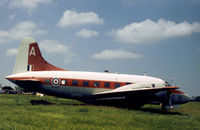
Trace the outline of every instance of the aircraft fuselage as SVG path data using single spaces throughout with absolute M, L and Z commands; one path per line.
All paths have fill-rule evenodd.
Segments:
M 35 71 L 33 72 L 28 72 L 16 74 L 9 76 L 6 77 L 6 78 L 24 88 L 29 88 L 29 86 L 24 86 L 24 84 L 20 84 L 20 80 L 24 81 L 27 80 L 27 82 L 32 80 L 34 81 L 35 80 L 41 83 L 39 88 L 35 86 L 35 90 L 47 93 L 51 92 L 55 94 L 60 96 L 77 98 L 90 96 L 96 93 L 102 92 L 118 88 L 125 85 L 139 83 L 145 84 L 143 86 L 141 85 L 133 89 L 143 88 L 141 87 L 148 88 L 165 86 L 165 81 L 161 79 L 147 76 L 132 75 L 124 74 L 107 73 L 93 72 L 71 71 Z

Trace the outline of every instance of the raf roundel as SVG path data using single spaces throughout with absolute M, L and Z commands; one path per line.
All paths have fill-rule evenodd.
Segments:
M 52 81 L 52 85 L 56 86 L 60 84 L 60 80 L 57 78 L 53 78 Z

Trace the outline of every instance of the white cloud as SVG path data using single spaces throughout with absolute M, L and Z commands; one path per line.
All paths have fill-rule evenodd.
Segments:
M 130 5 L 128 6 L 135 5 L 137 1 L 135 0 L 121 0 L 123 4 Z M 142 0 L 140 0 L 140 1 L 141 1 Z
M 85 29 L 84 29 L 80 30 L 80 31 L 76 33 L 76 35 L 81 37 L 84 38 L 88 38 L 93 37 L 98 35 L 98 32 L 96 31 Z
M 61 53 L 65 55 L 64 58 L 64 62 L 65 64 L 69 64 L 70 63 L 72 59 L 75 54 L 70 51 L 70 47 L 67 46 L 59 43 L 57 40 L 45 40 L 41 41 L 39 45 L 42 50 L 43 48 L 46 53 L 54 53 L 58 54 L 56 53 Z
M 40 48 L 43 49 L 48 53 L 64 53 L 68 52 L 69 48 L 68 47 L 63 45 L 57 42 L 59 41 L 56 40 L 44 40 L 40 42 Z
M 167 21 L 163 19 L 160 19 L 156 22 L 153 21 L 149 19 L 147 19 L 141 22 L 135 22 L 129 25 L 127 25 L 121 29 L 116 30 L 112 30 L 112 31 L 108 33 L 118 42 L 129 43 L 135 44 L 136 43 L 148 43 L 146 44 L 153 42 L 163 39 L 173 37 L 177 37 L 184 36 L 192 34 L 190 33 L 200 32 L 200 23 L 193 23 L 191 24 L 185 21 L 181 23 L 176 23 L 172 21 Z
M 12 20 L 16 17 L 16 13 L 12 14 L 8 17 Z
M 75 54 L 70 52 L 70 53 L 65 54 L 64 59 L 64 63 L 67 64 L 71 63 L 72 60 L 75 55 Z
M 122 50 L 106 50 L 108 49 L 104 50 L 99 53 L 94 54 L 93 57 L 95 59 L 107 60 L 114 59 L 137 59 L 143 57 L 143 55 L 135 53 L 133 53 L 128 51 Z
M 1 0 L 0 2 L 0 6 L 1 6 L 8 2 L 8 0 Z
M 61 19 L 59 20 L 58 25 L 61 27 L 66 27 L 75 25 L 90 24 L 103 24 L 104 22 L 105 21 L 101 18 L 99 18 L 99 17 L 96 13 L 92 12 L 85 12 L 77 13 L 76 11 L 70 10 L 66 10 L 63 15 Z
M 18 51 L 18 49 L 14 48 L 9 48 L 11 49 L 7 49 L 6 52 L 6 56 L 13 56 L 17 55 Z
M 32 13 L 33 10 L 37 9 L 39 4 L 47 4 L 52 3 L 52 0 L 11 0 L 9 4 L 9 7 L 12 8 L 22 8 L 27 9 L 29 13 Z
M 9 40 L 10 40 L 9 36 L 9 32 L 3 31 L 0 30 L 0 43 L 3 43 L 8 41 Z
M 41 29 L 37 29 L 34 31 L 34 35 L 42 35 L 47 33 L 48 31 Z
M 17 39 L 22 39 L 24 37 L 36 35 L 41 35 L 47 33 L 47 31 L 39 29 L 38 28 L 34 22 L 30 21 L 26 21 L 22 22 L 18 24 L 9 30 L 5 31 L 4 30 L 0 30 L 0 43 L 7 42 Z

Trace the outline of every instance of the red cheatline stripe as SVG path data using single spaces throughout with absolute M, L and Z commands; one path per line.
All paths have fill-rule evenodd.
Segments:
M 127 85 L 126 84 L 126 82 L 122 82 L 108 81 L 101 81 L 95 80 L 79 79 L 63 78 L 59 78 L 60 82 L 62 82 L 62 80 L 66 80 L 67 82 L 67 86 L 79 87 L 86 87 L 99 88 L 114 89 L 115 89 L 115 83 L 119 83 L 120 85 L 121 86 Z M 17 80 L 21 80 L 23 81 L 27 80 L 28 82 L 28 80 L 33 81 L 40 81 L 41 84 L 46 85 L 54 85 L 52 84 L 52 80 L 53 78 L 51 77 L 11 77 L 13 78 L 8 78 L 15 81 Z M 89 85 L 87 86 L 83 86 L 83 81 L 88 81 L 89 83 Z M 73 80 L 77 80 L 78 82 L 78 84 L 76 85 L 72 85 L 72 82 Z M 94 84 L 95 82 L 99 82 L 99 86 L 97 87 L 98 86 L 94 86 Z M 105 83 L 109 83 L 110 85 L 109 87 L 105 87 L 105 85 L 104 87 Z M 65 84 L 60 83 L 59 87 L 60 86 L 66 86 Z M 45 82 L 45 80 L 49 80 L 49 82 Z M 134 84 L 133 82 L 130 84 Z
M 185 94 L 185 93 L 178 90 L 169 90 L 170 93 L 176 93 L 181 94 Z

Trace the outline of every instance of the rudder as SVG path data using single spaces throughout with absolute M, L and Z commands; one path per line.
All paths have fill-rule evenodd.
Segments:
M 37 43 L 33 38 L 29 37 L 25 38 L 21 41 L 20 46 L 18 52 L 18 53 L 15 64 L 13 74 L 25 72 L 30 71 L 64 71 L 66 70 L 57 67 L 49 63 L 43 58 Z

